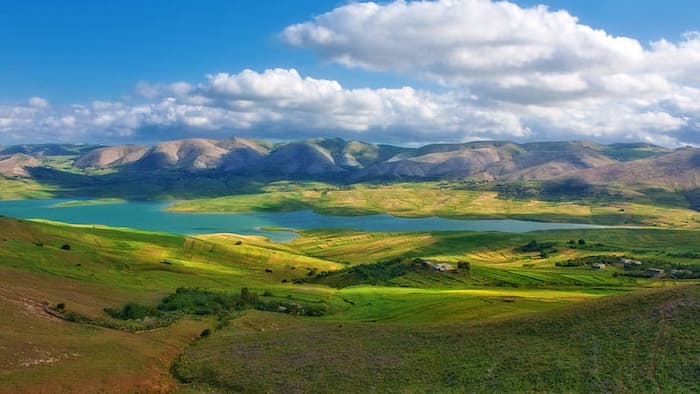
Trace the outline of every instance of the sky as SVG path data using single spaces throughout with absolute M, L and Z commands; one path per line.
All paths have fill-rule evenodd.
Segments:
M 372 2 L 321 0 L 205 0 L 201 1 L 165 0 L 103 2 L 88 0 L 6 1 L 0 9 L 0 144 L 47 143 L 141 144 L 183 138 L 229 138 L 234 136 L 278 141 L 325 137 L 404 145 L 481 140 L 541 141 L 548 140 L 589 140 L 601 142 L 648 142 L 670 147 L 700 144 L 700 4 L 696 0 L 534 1 L 453 0 Z

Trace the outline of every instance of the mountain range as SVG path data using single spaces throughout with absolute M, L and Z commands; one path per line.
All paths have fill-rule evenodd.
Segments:
M 700 149 L 688 147 L 673 150 L 645 143 L 631 143 L 606 145 L 587 141 L 520 143 L 501 141 L 483 141 L 458 144 L 436 144 L 419 147 L 404 147 L 324 138 L 276 144 L 240 138 L 222 140 L 202 139 L 184 139 L 148 145 L 100 146 L 78 145 L 25 145 L 0 147 L 0 175 L 7 177 L 32 177 L 32 168 L 52 167 L 59 156 L 70 171 L 88 173 L 97 169 L 132 173 L 139 172 L 179 171 L 194 176 L 211 173 L 296 179 L 326 179 L 348 182 L 383 180 L 426 180 L 449 179 L 507 182 L 572 178 L 591 184 L 646 184 L 677 189 L 696 188 L 700 186 Z

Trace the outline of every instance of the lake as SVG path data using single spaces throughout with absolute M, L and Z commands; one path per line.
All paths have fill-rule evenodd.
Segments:
M 562 229 L 599 228 L 603 226 L 563 223 L 551 223 L 509 220 L 457 220 L 434 217 L 422 218 L 400 218 L 387 215 L 373 215 L 348 217 L 320 215 L 311 211 L 301 211 L 274 213 L 268 212 L 238 213 L 177 213 L 164 211 L 170 202 L 148 202 L 142 201 L 88 205 L 56 206 L 70 200 L 58 199 L 47 200 L 22 200 L 0 201 L 0 215 L 25 219 L 37 218 L 76 224 L 95 224 L 116 227 L 123 227 L 187 235 L 210 233 L 235 233 L 245 235 L 261 235 L 277 242 L 286 242 L 295 238 L 296 234 L 289 231 L 270 231 L 265 228 L 275 228 L 302 230 L 324 228 L 341 228 L 380 232 L 457 231 L 496 231 L 518 233 L 540 230 Z

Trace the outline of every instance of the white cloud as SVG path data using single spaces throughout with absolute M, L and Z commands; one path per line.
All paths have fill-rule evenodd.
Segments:
M 678 43 L 661 40 L 650 43 L 646 49 L 636 39 L 611 36 L 604 31 L 584 25 L 566 11 L 553 11 L 544 6 L 524 8 L 506 1 L 474 0 L 440 0 L 436 1 L 396 1 L 384 4 L 370 3 L 351 3 L 316 17 L 309 21 L 289 26 L 280 35 L 290 45 L 312 49 L 328 60 L 348 66 L 388 72 L 401 72 L 439 83 L 443 89 L 465 90 L 481 99 L 481 105 L 511 113 L 532 129 L 534 138 L 548 130 L 557 130 L 562 139 L 577 136 L 595 136 L 610 140 L 636 137 L 653 138 L 653 134 L 664 134 L 664 141 L 674 140 L 667 134 L 674 131 L 698 134 L 696 123 L 686 121 L 699 115 L 693 103 L 699 102 L 700 32 L 687 32 Z
M 236 73 L 213 73 L 202 80 L 159 83 L 141 82 L 134 88 L 139 97 L 113 101 L 97 101 L 60 108 L 37 96 L 21 104 L 0 105 L 0 141 L 27 142 L 30 138 L 39 141 L 137 142 L 189 136 L 220 137 L 235 135 L 289 139 L 332 135 L 362 140 L 411 144 L 489 139 L 542 140 L 596 139 L 601 141 L 642 140 L 671 146 L 687 143 L 700 144 L 700 32 L 688 33 L 677 42 L 659 40 L 644 46 L 632 38 L 616 37 L 582 24 L 566 11 L 552 11 L 545 7 L 522 8 L 512 3 L 483 0 L 443 0 L 439 1 L 397 1 L 385 4 L 350 3 L 303 23 L 289 26 L 280 35 L 289 45 L 313 49 L 323 57 L 343 65 L 422 78 L 424 88 L 346 89 L 339 81 L 305 76 L 295 69 L 246 70 Z
M 495 135 L 511 138 L 523 137 L 528 133 L 516 116 L 498 109 L 482 108 L 470 104 L 471 100 L 452 93 L 437 94 L 408 87 L 396 89 L 345 89 L 336 81 L 302 77 L 295 69 L 272 69 L 260 73 L 249 70 L 236 74 L 221 73 L 207 76 L 206 80 L 197 84 L 178 83 L 163 85 L 139 84 L 137 89 L 146 93 L 147 103 L 95 101 L 87 105 L 76 105 L 65 108 L 56 107 L 10 106 L 0 107 L 0 134 L 7 140 L 17 141 L 29 137 L 59 141 L 81 141 L 88 138 L 94 141 L 107 141 L 129 138 L 133 141 L 173 138 L 189 135 L 224 137 L 234 134 L 254 134 L 262 138 L 309 138 L 330 133 L 348 138 L 411 143 L 424 143 L 436 141 L 458 141 L 467 138 L 488 138 Z
M 289 26 L 281 33 L 283 40 L 292 45 L 312 48 L 331 60 L 353 67 L 362 67 L 377 70 L 413 72 L 448 83 L 472 83 L 487 80 L 498 82 L 503 75 L 538 73 L 567 74 L 581 70 L 607 71 L 634 67 L 645 54 L 637 40 L 610 36 L 603 31 L 579 24 L 576 18 L 564 11 L 553 12 L 543 6 L 525 9 L 508 2 L 494 2 L 487 0 L 444 0 L 440 1 L 397 1 L 382 5 L 371 3 L 351 3 L 319 16 L 312 21 Z
M 346 89 L 337 81 L 303 77 L 295 69 L 272 69 L 260 73 L 249 70 L 236 74 L 221 73 L 207 76 L 201 83 L 178 83 L 149 86 L 147 103 L 96 101 L 89 104 L 63 107 L 27 105 L 0 106 L 0 134 L 6 141 L 27 142 L 27 138 L 68 142 L 83 141 L 117 143 L 179 138 L 189 136 L 227 137 L 234 134 L 270 138 L 296 139 L 330 135 L 363 140 L 412 144 L 461 141 L 476 139 L 556 139 L 589 138 L 604 140 L 646 140 L 673 145 L 675 131 L 696 125 L 687 117 L 675 116 L 671 112 L 698 110 L 697 90 L 688 89 L 668 95 L 662 106 L 658 100 L 632 100 L 591 97 L 552 105 L 548 102 L 488 101 L 461 89 L 438 93 L 406 87 L 395 89 Z M 563 95 L 579 89 L 579 80 L 564 77 L 560 82 Z M 623 78 L 617 84 L 631 90 L 636 86 Z
M 33 97 L 28 100 L 28 102 L 30 107 L 39 108 L 44 108 L 48 106 L 49 104 L 48 100 L 45 99 L 40 97 Z

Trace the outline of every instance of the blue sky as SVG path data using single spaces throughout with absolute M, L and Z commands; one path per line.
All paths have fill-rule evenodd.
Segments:
M 340 1 L 122 1 L 7 1 L 0 9 L 0 144 L 41 142 L 137 143 L 187 137 L 223 138 L 235 135 L 266 139 L 292 139 L 329 135 L 374 142 L 414 144 L 482 139 L 540 140 L 589 139 L 603 141 L 646 141 L 671 146 L 700 143 L 700 85 L 696 70 L 700 69 L 700 5 L 690 0 L 670 0 L 663 2 L 618 0 L 609 2 L 576 0 L 493 2 L 486 0 L 453 0 L 371 4 Z

